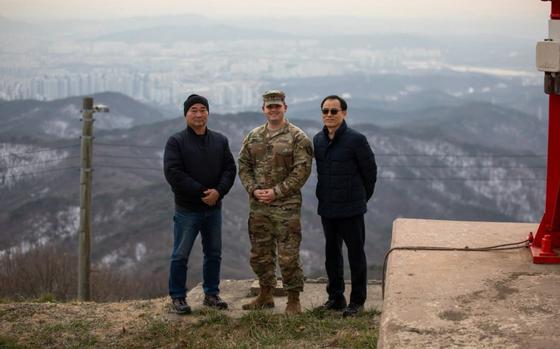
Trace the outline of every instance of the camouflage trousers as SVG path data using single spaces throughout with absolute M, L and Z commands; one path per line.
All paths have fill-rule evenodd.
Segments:
M 278 251 L 278 262 L 281 271 L 284 289 L 288 291 L 303 291 L 303 273 L 299 257 L 299 251 L 301 240 L 300 209 L 300 205 L 287 205 L 283 207 L 272 207 L 261 205 L 264 207 L 253 208 L 250 213 L 248 222 L 251 247 L 250 265 L 258 278 L 261 287 L 276 287 L 276 259 Z

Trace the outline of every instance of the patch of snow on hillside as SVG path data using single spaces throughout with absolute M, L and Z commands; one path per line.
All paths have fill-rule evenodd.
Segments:
M 96 214 L 94 218 L 94 223 L 101 223 L 110 221 L 115 219 L 117 220 L 122 218 L 126 214 L 134 210 L 137 204 L 136 200 L 130 199 L 131 200 L 118 199 L 111 208 L 104 212 Z
M 7 253 L 13 253 L 17 252 L 26 253 L 32 248 L 43 246 L 48 243 L 56 239 L 63 239 L 76 234 L 79 227 L 79 215 L 80 211 L 78 206 L 71 206 L 64 210 L 57 212 L 54 217 L 47 215 L 37 215 L 35 219 L 27 224 L 28 230 L 22 235 L 31 237 L 31 240 L 20 241 L 19 245 L 13 246 L 8 249 L 0 251 L 0 256 L 4 255 Z
M 34 245 L 39 246 L 43 246 L 49 242 L 50 240 L 49 238 L 45 236 L 46 237 L 42 237 L 37 240 L 34 244 Z
M 422 88 L 420 86 L 414 85 L 407 85 L 406 87 L 405 85 L 405 90 L 409 92 L 418 92 L 422 91 Z
M 487 178 L 490 180 L 476 181 L 465 181 L 466 186 L 471 188 L 476 194 L 496 202 L 496 206 L 500 212 L 506 215 L 515 217 L 522 221 L 533 222 L 538 220 L 543 212 L 534 209 L 545 201 L 540 202 L 544 196 L 544 182 L 529 180 L 535 178 L 535 174 L 528 169 L 517 168 L 514 172 L 513 169 L 496 168 L 491 171 L 486 173 L 483 178 Z M 527 190 L 529 186 L 532 190 Z M 528 179 L 526 182 L 522 179 Z
M 147 250 L 146 246 L 142 243 L 137 243 L 135 247 L 135 257 L 137 262 L 141 261 L 146 254 Z
M 57 223 L 57 228 L 55 231 L 56 236 L 60 238 L 67 238 L 73 236 L 77 234 L 79 228 L 80 216 L 80 206 L 69 206 L 66 210 L 58 212 L 56 215 Z
M 35 193 L 31 193 L 31 195 L 30 196 L 34 198 L 41 198 L 43 197 L 50 192 L 50 188 L 48 187 L 46 187 L 42 189 Z
M 73 236 L 77 234 L 79 227 L 80 210 L 79 206 L 70 206 L 64 210 L 57 212 L 54 216 L 40 215 L 33 220 L 29 225 L 30 235 L 36 239 L 32 242 L 31 241 L 32 246 L 41 246 L 53 240 L 65 239 Z
M 81 111 L 78 107 L 78 106 L 73 104 L 69 104 L 60 109 L 61 115 L 63 115 L 67 116 L 72 119 L 77 120 L 79 120 L 81 116 Z
M 76 139 L 80 136 L 80 132 L 79 128 L 73 125 L 66 121 L 60 120 L 50 120 L 42 123 L 43 132 L 49 135 L 63 139 Z
M 431 189 L 435 191 L 443 193 L 446 192 L 446 187 L 444 183 L 440 181 L 432 181 L 431 184 Z
M 4 257 L 4 256 L 13 254 L 22 253 L 27 253 L 33 246 L 32 242 L 26 241 L 22 241 L 18 245 L 2 250 L 0 250 L 0 257 Z
M 112 251 L 111 253 L 106 255 L 101 258 L 101 263 L 108 266 L 115 263 L 118 259 L 119 258 L 118 251 Z
M 121 114 L 115 113 L 96 113 L 95 115 L 96 123 L 95 121 L 96 128 L 103 130 L 118 129 L 127 129 L 133 126 L 134 119 L 130 117 Z
M 38 147 L 34 145 L 7 143 L 0 143 L 0 187 L 5 186 L 12 187 L 19 181 L 32 179 L 37 176 L 43 176 L 47 175 L 45 171 L 53 170 L 57 168 L 62 161 L 69 156 L 69 152 L 65 150 L 49 150 L 45 147 Z
M 117 218 L 121 218 L 127 213 L 132 211 L 136 206 L 136 200 L 131 199 L 131 200 L 126 201 L 122 199 L 120 199 L 115 203 L 114 210 L 114 217 Z
M 37 240 L 49 234 L 49 232 L 53 230 L 53 228 L 52 223 L 51 223 L 46 215 L 40 215 L 32 222 L 31 227 L 31 232 L 33 236 L 37 238 Z

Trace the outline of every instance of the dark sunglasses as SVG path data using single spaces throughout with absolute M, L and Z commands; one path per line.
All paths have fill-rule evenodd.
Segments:
M 330 114 L 334 116 L 337 115 L 340 110 L 338 109 L 333 108 L 329 109 L 322 109 L 322 114 L 325 115 L 329 115 L 329 111 L 330 113 Z

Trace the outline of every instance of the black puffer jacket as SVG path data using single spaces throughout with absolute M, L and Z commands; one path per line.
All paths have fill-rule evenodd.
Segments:
M 188 126 L 186 129 L 171 136 L 166 144 L 164 156 L 164 173 L 167 181 L 170 185 L 173 192 L 177 209 L 183 209 L 197 211 L 202 211 L 212 208 L 201 201 L 204 191 L 208 189 L 216 189 L 220 194 L 221 200 L 228 193 L 234 182 L 236 174 L 236 166 L 228 144 L 227 138 L 220 133 L 207 129 L 205 134 L 200 137 Z M 216 207 L 222 206 L 219 201 Z
M 365 136 L 347 126 L 344 120 L 342 125 L 338 128 L 332 141 L 328 137 L 328 131 L 326 127 L 314 136 L 313 140 L 318 179 L 316 194 L 319 202 L 318 207 L 318 214 L 325 218 L 345 218 L 365 213 L 367 209 L 367 202 L 373 194 L 377 175 L 377 168 L 374 155 Z

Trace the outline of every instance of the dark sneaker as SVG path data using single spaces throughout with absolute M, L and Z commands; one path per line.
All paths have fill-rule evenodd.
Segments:
M 346 300 L 344 299 L 337 300 L 333 299 L 329 299 L 326 303 L 321 306 L 320 308 L 326 310 L 342 310 L 346 308 L 347 306 Z
M 343 313 L 343 317 L 355 316 L 356 315 L 362 311 L 363 311 L 363 305 L 359 305 L 354 303 L 350 303 L 344 310 Z
M 205 295 L 205 297 L 203 303 L 205 306 L 212 307 L 223 310 L 228 308 L 228 304 L 219 297 L 219 295 Z
M 182 298 L 176 298 L 172 300 L 172 305 L 177 314 L 189 314 L 191 313 L 191 309 L 189 305 L 187 304 L 186 299 Z

